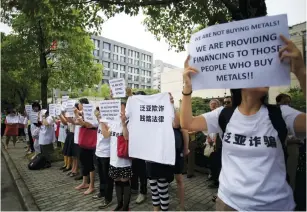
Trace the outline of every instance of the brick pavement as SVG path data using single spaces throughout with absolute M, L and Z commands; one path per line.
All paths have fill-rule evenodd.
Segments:
M 91 195 L 86 196 L 81 192 L 74 189 L 81 181 L 76 181 L 58 169 L 62 166 L 62 162 L 53 163 L 51 168 L 37 171 L 32 171 L 28 170 L 27 166 L 29 162 L 25 157 L 24 148 L 24 144 L 20 143 L 17 143 L 15 148 L 11 147 L 8 152 L 15 164 L 19 172 L 33 196 L 40 210 L 45 211 L 97 211 L 100 204 L 100 200 L 93 200 Z M 193 211 L 210 211 L 215 210 L 214 203 L 211 201 L 212 195 L 216 193 L 216 189 L 208 189 L 205 175 L 196 172 L 196 177 L 188 179 L 184 176 L 186 210 Z M 135 203 L 136 195 L 132 195 L 130 207 L 132 211 L 151 211 L 152 209 L 150 192 L 148 193 L 146 202 L 142 204 L 138 205 Z M 172 181 L 170 188 L 170 196 L 171 200 L 170 205 L 170 210 L 178 210 L 178 199 L 176 196 L 176 183 Z M 112 205 L 105 210 L 112 210 L 116 205 L 115 191 Z M 98 188 L 98 174 L 95 183 L 95 187 Z

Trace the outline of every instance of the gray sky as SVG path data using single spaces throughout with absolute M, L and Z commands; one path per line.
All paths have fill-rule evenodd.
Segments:
M 154 56 L 154 60 L 159 59 L 163 60 L 163 61 L 177 66 L 182 67 L 187 54 L 186 52 L 176 53 L 172 50 L 168 51 L 168 45 L 164 42 L 158 42 L 150 32 L 146 32 L 145 28 L 142 24 L 143 16 L 139 15 L 135 17 L 131 17 L 124 14 L 119 14 L 105 22 L 101 34 L 102 36 L 130 45 L 153 52 Z M 288 14 L 288 22 L 289 26 L 300 23 L 306 21 L 306 0 L 266 0 L 268 15 Z M 0 31 L 6 32 L 6 33 L 10 31 L 10 28 L 2 23 L 0 23 Z

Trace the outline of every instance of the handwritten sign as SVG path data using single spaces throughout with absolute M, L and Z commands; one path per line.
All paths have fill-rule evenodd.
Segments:
M 83 111 L 84 117 L 84 121 L 91 123 L 94 123 L 96 119 L 95 120 L 94 111 L 95 110 L 94 105 L 90 104 L 83 104 Z
M 67 102 L 69 98 L 69 96 L 62 96 L 62 103 Z
M 289 37 L 287 15 L 279 15 L 277 16 L 269 16 L 217 25 L 206 28 L 192 35 L 191 37 L 189 49 L 190 58 L 189 65 L 199 70 L 199 74 L 192 75 L 192 85 L 194 90 L 200 89 L 231 88 L 238 88 L 261 87 L 271 86 L 290 85 L 289 63 L 281 63 L 278 57 L 278 52 L 284 44 L 278 35 L 282 34 L 287 38 Z
M 75 102 L 77 101 L 73 100 L 68 100 L 66 106 L 66 116 L 69 117 L 74 117 Z
M 109 80 L 110 87 L 114 98 L 119 98 L 126 97 L 125 83 L 125 79 L 121 78 L 119 79 L 115 79 Z
M 32 105 L 25 105 L 25 109 L 28 116 L 29 116 L 32 110 Z
M 55 112 L 57 116 L 61 115 L 62 107 L 62 105 L 60 104 L 56 104 Z
M 101 121 L 104 122 L 109 122 L 118 121 L 120 118 L 121 104 L 120 100 L 102 100 L 104 101 L 100 101 L 99 107 L 101 116 Z
M 31 122 L 31 123 L 35 124 L 33 123 L 38 123 L 38 112 L 31 111 L 29 117 L 29 118 Z
M 54 117 L 56 117 L 56 104 L 49 104 L 49 116 Z

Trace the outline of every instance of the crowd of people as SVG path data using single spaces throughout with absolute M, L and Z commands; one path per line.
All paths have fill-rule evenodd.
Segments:
M 199 71 L 188 65 L 189 57 L 186 62 L 183 77 L 185 85 L 182 92 L 182 102 L 179 110 L 175 109 L 172 126 L 175 138 L 175 165 L 162 164 L 137 158 L 118 157 L 118 139 L 129 140 L 129 119 L 126 115 L 126 105 L 127 99 L 134 95 L 147 95 L 143 92 L 133 93 L 127 88 L 127 98 L 121 99 L 121 113 L 120 120 L 111 124 L 103 121 L 97 107 L 95 112 L 96 120 L 92 123 L 84 121 L 83 105 L 90 102 L 85 98 L 80 99 L 75 105 L 74 112 L 74 118 L 67 116 L 64 106 L 58 118 L 49 116 L 48 108 L 42 109 L 38 103 L 32 103 L 32 110 L 39 113 L 37 123 L 28 124 L 28 115 L 22 113 L 18 114 L 12 109 L 8 110 L 5 119 L 2 115 L 2 124 L 6 124 L 3 133 L 6 137 L 5 149 L 7 149 L 11 138 L 15 146 L 18 135 L 28 137 L 29 143 L 27 151 L 40 153 L 46 157 L 48 162 L 45 167 L 50 167 L 50 151 L 56 139 L 63 150 L 64 164 L 60 169 L 71 177 L 77 177 L 80 166 L 82 181 L 75 189 L 82 191 L 84 195 L 94 194 L 94 186 L 95 168 L 99 175 L 99 192 L 92 197 L 103 201 L 99 209 L 106 209 L 112 202 L 114 186 L 117 200 L 117 205 L 114 211 L 128 211 L 130 202 L 131 194 L 138 193 L 136 203 L 140 204 L 146 201 L 148 180 L 150 187 L 153 207 L 154 211 L 167 211 L 169 206 L 170 198 L 168 190 L 170 181 L 176 180 L 179 200 L 180 210 L 185 210 L 183 177 L 185 156 L 190 160 L 191 143 L 195 140 L 195 132 L 203 132 L 206 136 L 204 151 L 204 155 L 208 158 L 209 178 L 212 182 L 211 188 L 218 188 L 218 194 L 211 199 L 216 202 L 216 209 L 220 211 L 231 210 L 286 210 L 290 211 L 295 209 L 294 193 L 293 195 L 295 176 L 291 175 L 287 182 L 287 164 L 286 149 L 291 141 L 301 143 L 306 136 L 306 114 L 289 107 L 288 95 L 276 98 L 278 106 L 267 104 L 268 88 L 231 89 L 231 95 L 224 98 L 223 105 L 216 99 L 211 100 L 209 104 L 211 111 L 199 116 L 192 116 L 191 96 L 192 92 L 191 76 Z M 302 57 L 299 51 L 291 41 L 284 38 L 286 46 L 280 50 L 280 58 L 289 57 L 291 60 L 291 70 L 297 77 L 303 91 L 306 96 L 306 68 Z M 194 177 L 193 164 L 188 169 L 188 178 Z M 173 105 L 173 98 L 170 93 L 170 101 Z M 18 121 L 11 121 L 17 117 Z

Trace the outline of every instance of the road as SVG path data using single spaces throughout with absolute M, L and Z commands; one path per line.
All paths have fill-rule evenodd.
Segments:
M 2 155 L 1 156 L 1 211 L 24 211 L 23 205 L 22 205 L 18 191 L 16 186 L 10 174 L 7 166 Z

